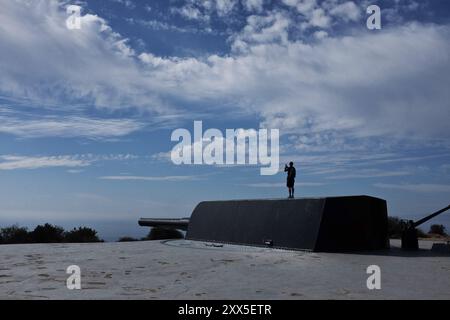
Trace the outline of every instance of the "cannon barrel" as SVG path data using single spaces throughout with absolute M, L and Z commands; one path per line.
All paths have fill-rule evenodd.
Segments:
M 418 240 L 417 231 L 416 227 L 426 222 L 444 212 L 450 209 L 450 205 L 446 207 L 427 216 L 415 222 L 411 221 L 408 226 L 403 232 L 402 237 L 402 249 L 411 250 L 418 250 L 419 248 Z
M 450 205 L 446 207 L 429 215 L 428 216 L 421 219 L 413 223 L 413 225 L 412 225 L 414 228 L 417 227 L 422 224 L 437 216 L 442 213 L 450 209 Z
M 140 226 L 153 227 L 158 227 L 163 228 L 174 229 L 187 230 L 189 222 L 189 218 L 166 219 L 161 218 L 157 219 L 149 218 L 141 218 L 138 222 Z

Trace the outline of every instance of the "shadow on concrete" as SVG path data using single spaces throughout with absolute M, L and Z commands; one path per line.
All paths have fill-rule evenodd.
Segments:
M 429 248 L 421 248 L 417 251 L 409 250 L 402 250 L 400 247 L 392 246 L 390 249 L 373 251 L 361 252 L 352 252 L 352 254 L 361 255 L 383 256 L 402 257 L 419 258 L 424 257 L 422 258 L 429 257 L 446 257 L 450 258 L 450 253 L 435 251 L 433 251 Z

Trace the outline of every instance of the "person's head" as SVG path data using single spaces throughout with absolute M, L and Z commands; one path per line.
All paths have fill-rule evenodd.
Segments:
M 293 167 L 294 163 L 292 162 L 290 162 L 289 165 L 291 167 Z

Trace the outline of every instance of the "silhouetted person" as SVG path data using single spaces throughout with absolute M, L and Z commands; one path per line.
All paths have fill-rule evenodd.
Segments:
M 287 172 L 287 186 L 289 190 L 289 198 L 294 198 L 294 187 L 296 174 L 296 170 L 294 166 L 293 167 L 293 162 L 290 162 L 289 165 L 285 165 L 285 170 L 283 171 Z

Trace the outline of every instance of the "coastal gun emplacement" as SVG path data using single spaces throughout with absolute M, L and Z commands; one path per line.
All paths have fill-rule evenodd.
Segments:
M 415 222 L 411 220 L 406 223 L 406 227 L 402 233 L 402 249 L 409 250 L 419 250 L 417 231 L 417 227 L 450 209 L 450 205 L 446 207 L 427 216 Z
M 389 249 L 387 206 L 385 200 L 366 196 L 351 196 L 345 197 L 310 198 L 283 200 L 279 199 L 224 201 L 211 201 L 201 202 L 194 210 L 191 217 L 177 219 L 143 218 L 139 219 L 139 226 L 186 230 L 186 239 L 224 243 L 258 246 L 265 246 L 288 249 L 333 252 L 341 252 L 384 249 Z M 403 222 L 401 248 L 407 250 L 419 250 L 417 227 L 450 209 L 450 205 L 415 222 L 411 220 Z
M 312 198 L 284 199 L 250 199 L 211 201 L 203 201 L 195 207 L 189 219 L 139 219 L 139 225 L 144 226 L 164 228 L 168 229 L 172 228 L 186 230 L 186 240 L 284 249 L 321 252 L 346 252 L 385 249 L 389 248 L 387 206 L 385 200 L 368 196 L 355 196 Z

